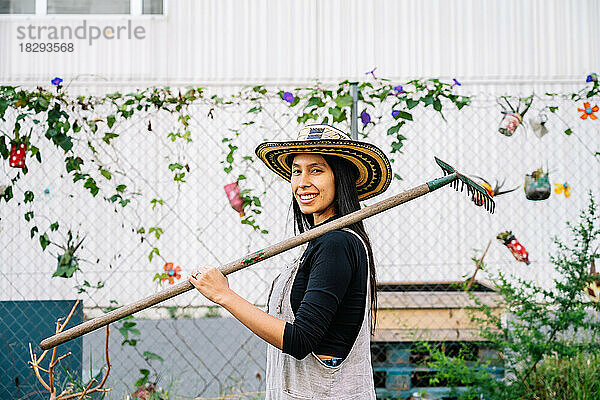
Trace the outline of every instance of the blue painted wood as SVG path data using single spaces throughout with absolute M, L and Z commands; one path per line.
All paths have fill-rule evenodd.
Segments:
M 376 388 L 377 396 L 380 399 L 387 399 L 406 398 L 411 396 L 418 392 L 427 392 L 426 399 L 439 399 L 465 390 L 465 388 L 455 388 L 454 393 L 452 388 L 444 387 L 421 387 L 413 386 L 413 377 L 416 372 L 421 374 L 436 371 L 436 369 L 428 368 L 421 365 L 410 363 L 411 359 L 411 351 L 414 351 L 414 343 L 406 342 L 402 343 L 379 343 L 378 351 L 385 347 L 386 358 L 385 362 L 373 362 L 373 371 L 381 377 L 380 385 L 384 383 L 385 387 Z M 504 375 L 504 367 L 496 365 L 491 365 L 485 368 L 479 368 L 479 370 L 485 370 L 500 380 Z M 479 350 L 478 354 L 480 361 L 490 361 L 496 359 L 494 352 L 482 346 Z

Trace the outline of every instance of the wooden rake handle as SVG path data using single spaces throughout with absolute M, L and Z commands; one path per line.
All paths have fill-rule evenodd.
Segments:
M 295 236 L 243 257 L 237 260 L 219 267 L 220 272 L 226 275 L 245 268 L 256 263 L 274 256 L 312 240 L 330 231 L 342 228 L 414 199 L 446 185 L 457 179 L 457 174 L 452 174 L 418 186 L 366 207 Z M 71 340 L 161 302 L 193 289 L 195 287 L 187 280 L 162 291 L 75 326 L 67 330 L 42 340 L 40 347 L 46 350 Z

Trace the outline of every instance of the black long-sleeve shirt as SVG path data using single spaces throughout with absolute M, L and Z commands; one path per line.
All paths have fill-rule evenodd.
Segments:
M 345 358 L 350 351 L 357 336 L 364 317 L 368 271 L 367 254 L 361 241 L 353 233 L 335 229 L 310 242 L 305 251 L 291 290 L 291 304 L 295 317 L 294 324 L 286 323 L 283 340 L 283 352 L 291 355 L 298 359 L 302 359 L 312 352 L 319 354 Z

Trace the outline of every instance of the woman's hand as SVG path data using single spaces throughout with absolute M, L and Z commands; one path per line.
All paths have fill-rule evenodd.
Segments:
M 208 266 L 204 266 L 193 272 L 188 278 L 188 281 L 193 284 L 195 288 L 207 298 L 215 303 L 221 305 L 226 297 L 231 292 L 228 283 L 228 279 L 216 268 Z

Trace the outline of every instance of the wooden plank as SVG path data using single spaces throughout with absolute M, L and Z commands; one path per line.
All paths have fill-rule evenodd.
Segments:
M 485 316 L 479 311 L 460 308 L 439 308 L 437 309 L 379 309 L 377 313 L 377 329 L 464 329 L 479 328 L 481 324 L 471 320 L 472 316 L 481 317 Z M 500 309 L 493 309 L 494 315 L 499 315 L 501 311 Z
M 439 329 L 435 330 L 395 329 L 377 329 L 371 339 L 372 342 L 407 342 L 430 341 L 483 341 L 487 340 L 479 336 L 479 329 Z
M 378 304 L 378 309 L 395 308 L 419 309 L 422 308 L 453 308 L 476 307 L 475 301 L 471 299 L 467 293 L 461 292 L 381 292 L 377 294 Z M 492 307 L 500 306 L 501 298 L 497 293 L 474 293 L 475 297 L 483 304 Z

